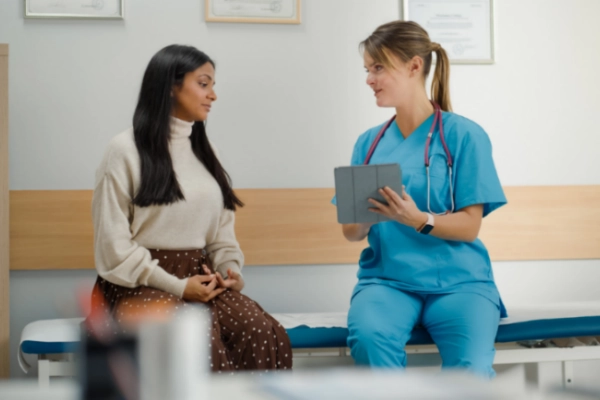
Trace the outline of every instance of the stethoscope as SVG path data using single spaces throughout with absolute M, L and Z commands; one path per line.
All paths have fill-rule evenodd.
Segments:
M 424 155 L 424 163 L 426 171 L 427 181 L 427 207 L 429 212 L 436 215 L 442 215 L 454 212 L 453 182 L 452 178 L 453 174 L 453 163 L 451 154 L 446 144 L 443 129 L 442 114 L 439 105 L 432 101 L 434 108 L 434 119 L 426 140 Z M 449 182 L 449 186 L 452 209 L 442 213 L 435 213 L 431 210 L 430 201 L 430 176 L 429 169 L 431 161 L 429 154 L 430 145 L 433 134 L 437 125 L 439 125 L 439 131 L 440 137 L 447 159 Z M 396 118 L 395 114 L 382 128 L 374 140 L 371 146 L 364 162 L 364 166 L 368 164 L 376 148 L 384 134 Z

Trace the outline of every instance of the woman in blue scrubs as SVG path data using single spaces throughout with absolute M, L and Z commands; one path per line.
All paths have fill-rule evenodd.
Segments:
M 369 245 L 361 254 L 357 285 L 354 290 L 348 317 L 349 334 L 348 343 L 356 363 L 376 367 L 405 368 L 406 358 L 404 348 L 415 326 L 425 327 L 438 347 L 443 361 L 442 367 L 466 369 L 484 377 L 493 377 L 494 342 L 500 318 L 507 315 L 494 282 L 488 251 L 477 237 L 483 217 L 507 203 L 494 165 L 490 140 L 485 131 L 473 121 L 451 112 L 449 89 L 449 61 L 444 48 L 431 41 L 426 31 L 414 22 L 396 21 L 381 26 L 362 43 L 368 85 L 373 91 L 378 107 L 395 108 L 396 116 L 387 123 L 369 129 L 357 139 L 352 158 L 352 165 L 400 163 L 405 188 L 401 194 L 384 187 L 381 192 L 388 205 L 371 200 L 373 212 L 387 216 L 391 221 L 374 224 L 343 224 L 343 234 L 349 241 L 360 241 L 367 237 Z M 433 52 L 437 59 L 432 80 L 432 101 L 428 99 L 425 83 L 431 67 Z

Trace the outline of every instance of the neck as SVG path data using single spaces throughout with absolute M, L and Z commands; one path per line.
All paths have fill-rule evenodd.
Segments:
M 396 122 L 404 138 L 406 138 L 412 134 L 423 122 L 433 114 L 434 108 L 424 92 L 416 99 L 407 104 L 397 107 L 396 108 Z
M 176 139 L 189 138 L 192 132 L 192 128 L 195 122 L 191 122 L 179 119 L 173 116 L 170 119 L 170 139 Z
M 177 119 L 184 121 L 193 123 L 194 119 L 184 112 L 178 107 L 175 105 L 172 110 L 171 116 Z

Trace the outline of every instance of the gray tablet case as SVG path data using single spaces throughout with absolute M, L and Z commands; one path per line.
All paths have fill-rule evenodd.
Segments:
M 402 194 L 402 176 L 399 164 L 376 164 L 372 165 L 364 165 L 334 168 L 337 211 L 338 222 L 342 224 L 380 222 L 389 220 L 388 218 L 368 210 L 374 206 L 368 202 L 369 197 L 384 203 L 387 203 L 377 190 L 387 185 L 398 194 Z

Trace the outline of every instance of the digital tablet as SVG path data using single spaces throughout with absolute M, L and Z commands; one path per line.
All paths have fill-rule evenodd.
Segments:
M 398 194 L 402 194 L 402 175 L 400 165 L 396 164 L 381 164 L 338 167 L 334 169 L 337 212 L 338 222 L 342 224 L 357 223 L 375 223 L 389 220 L 388 218 L 368 210 L 374 206 L 367 199 L 372 198 L 386 204 L 387 203 L 378 191 L 382 187 L 388 186 Z

